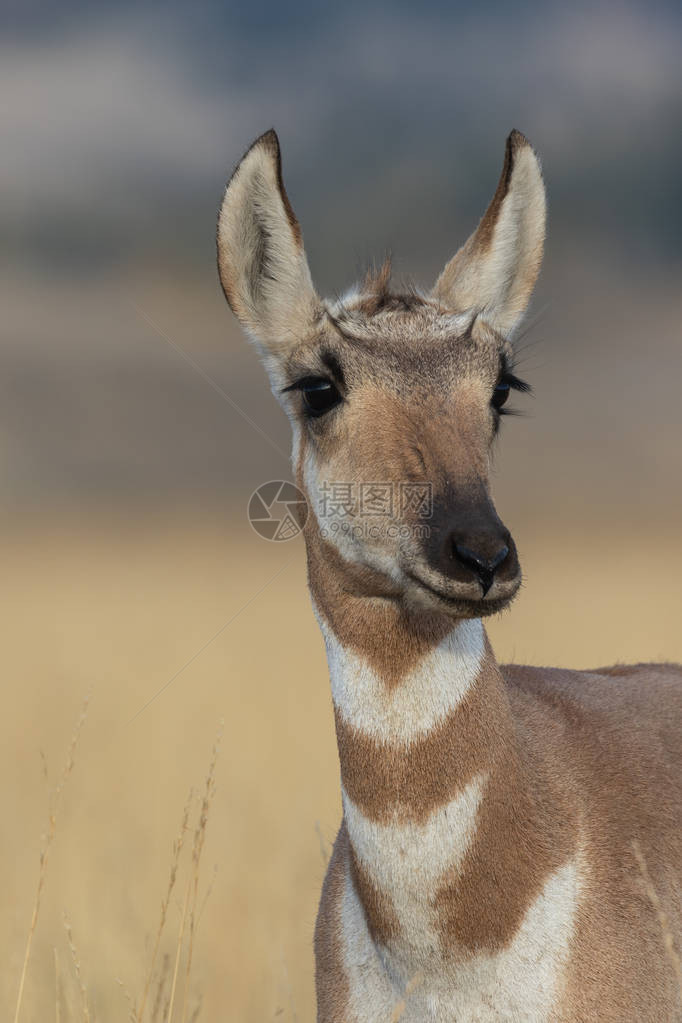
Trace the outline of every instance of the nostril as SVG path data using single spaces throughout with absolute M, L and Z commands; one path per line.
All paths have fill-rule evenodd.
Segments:
M 463 544 L 455 543 L 454 547 L 457 558 L 466 565 L 475 569 L 483 569 L 489 572 L 494 572 L 506 558 L 509 553 L 509 549 L 507 545 L 503 545 L 491 558 L 475 551 Z
M 494 572 L 506 559 L 509 553 L 509 548 L 507 545 L 503 545 L 496 554 L 490 561 L 488 566 L 490 571 Z
M 487 593 L 491 586 L 496 571 L 509 555 L 509 548 L 506 544 L 500 547 L 493 556 L 488 557 L 462 544 L 454 543 L 454 551 L 457 559 L 476 574 L 483 588 L 483 596 Z

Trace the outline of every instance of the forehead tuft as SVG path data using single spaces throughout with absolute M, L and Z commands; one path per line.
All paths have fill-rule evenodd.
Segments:
M 428 299 L 413 286 L 407 286 L 398 291 L 391 288 L 391 263 L 388 257 L 381 266 L 368 269 L 363 281 L 352 288 L 349 292 L 330 307 L 336 318 L 352 320 L 365 320 L 387 313 L 408 313 L 428 305 Z
M 399 383 L 402 391 L 406 378 L 413 385 L 433 385 L 442 377 L 453 379 L 462 374 L 483 374 L 486 378 L 498 371 L 500 354 L 506 346 L 504 339 L 480 321 L 474 321 L 471 312 L 456 312 L 446 307 L 437 299 L 412 287 L 394 291 L 390 285 L 390 263 L 386 262 L 380 268 L 369 271 L 364 280 L 340 299 L 323 303 L 328 319 L 316 335 L 296 349 L 289 360 L 288 372 L 292 379 L 319 371 L 324 375 L 329 369 L 330 357 L 339 369 L 330 371 L 335 378 L 345 377 L 351 382 Z
M 371 347 L 375 344 L 380 344 L 385 348 L 394 345 L 402 347 L 437 343 L 465 337 L 470 333 L 472 318 L 469 313 L 461 314 L 440 307 L 436 301 L 412 288 L 400 291 L 384 290 L 366 291 L 362 288 L 354 290 L 336 302 L 326 304 L 327 311 L 333 324 L 341 334 L 366 343 Z
M 368 270 L 360 288 L 355 290 L 352 301 L 347 304 L 352 312 L 368 319 L 383 313 L 395 312 L 400 313 L 409 313 L 428 304 L 427 299 L 414 287 L 407 286 L 401 291 L 391 290 L 391 263 L 389 258 L 378 268 L 372 268 Z

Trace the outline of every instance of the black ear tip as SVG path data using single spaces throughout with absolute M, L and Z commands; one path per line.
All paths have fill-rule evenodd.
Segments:
M 506 143 L 508 150 L 514 153 L 525 147 L 532 148 L 531 144 L 527 137 L 521 132 L 516 129 L 513 129 L 507 138 Z
M 260 149 L 268 153 L 278 161 L 280 158 L 280 146 L 278 136 L 273 127 L 256 138 L 245 152 L 242 161 L 254 151 Z
M 274 152 L 279 153 L 280 149 L 279 138 L 274 128 L 271 128 L 257 139 L 255 144 L 263 146 Z

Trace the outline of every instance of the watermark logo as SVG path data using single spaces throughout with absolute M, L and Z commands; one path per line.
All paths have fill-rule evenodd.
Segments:
M 322 519 L 319 532 L 323 538 L 344 537 L 371 543 L 400 540 L 424 541 L 431 534 L 429 522 L 433 513 L 433 499 L 431 482 L 395 481 L 351 482 L 322 482 L 319 487 L 319 502 Z
M 258 487 L 250 497 L 247 514 L 250 524 L 258 535 L 269 541 L 282 542 L 295 538 L 302 531 L 308 516 L 308 503 L 302 491 L 291 482 L 278 480 L 265 483 Z
M 430 482 L 418 483 L 411 481 L 369 482 L 330 482 L 323 481 L 319 488 L 321 514 L 326 519 L 354 519 L 366 517 L 404 521 L 408 519 L 429 520 L 433 513 L 433 503 L 432 486 Z
M 345 535 L 359 541 L 378 542 L 382 540 L 425 540 L 431 535 L 429 522 L 434 511 L 431 482 L 416 483 L 412 481 L 334 482 L 322 481 L 317 489 L 320 533 L 323 538 Z M 291 482 L 278 480 L 262 484 L 251 496 L 248 506 L 248 518 L 255 531 L 266 540 L 279 542 L 293 539 L 303 530 L 309 513 L 309 507 L 304 493 Z

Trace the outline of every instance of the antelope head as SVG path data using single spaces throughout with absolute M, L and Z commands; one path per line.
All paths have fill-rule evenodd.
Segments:
M 308 550 L 347 567 L 349 586 L 410 608 L 425 608 L 457 617 L 476 617 L 501 610 L 519 589 L 521 574 L 514 541 L 495 511 L 489 485 L 491 448 L 511 391 L 528 389 L 513 373 L 512 335 L 526 308 L 540 268 L 545 228 L 545 194 L 538 160 L 526 137 L 513 131 L 507 141 L 503 170 L 496 192 L 477 229 L 444 268 L 431 292 L 391 290 L 387 265 L 337 302 L 322 301 L 313 287 L 299 227 L 283 185 L 278 137 L 272 130 L 256 140 L 241 161 L 227 186 L 218 223 L 218 260 L 221 283 L 230 306 L 260 350 L 275 394 L 293 427 L 293 463 L 297 481 L 312 508 L 304 531 Z

